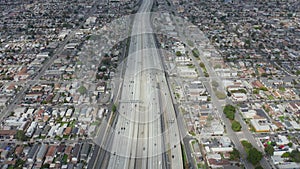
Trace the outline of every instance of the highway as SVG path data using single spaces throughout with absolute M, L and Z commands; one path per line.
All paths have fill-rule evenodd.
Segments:
M 169 92 L 161 59 L 156 47 L 156 42 L 152 33 L 152 29 L 150 19 L 150 11 L 154 1 L 149 1 L 143 1 L 134 19 L 133 24 L 126 68 L 123 79 L 122 88 L 115 121 L 109 130 L 108 134 L 104 134 L 107 141 L 102 143 L 102 149 L 106 149 L 107 154 L 98 156 L 97 164 L 108 160 L 107 165 L 101 165 L 101 168 L 109 168 L 113 169 L 122 168 L 155 168 L 174 168 L 178 169 L 183 168 L 181 153 L 179 130 L 177 124 L 175 111 L 172 103 L 171 96 Z

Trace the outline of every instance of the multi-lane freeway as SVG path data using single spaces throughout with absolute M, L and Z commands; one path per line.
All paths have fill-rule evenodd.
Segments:
M 174 109 L 168 88 L 164 71 L 159 53 L 156 47 L 156 43 L 152 29 L 150 19 L 151 13 L 149 13 L 153 4 L 152 0 L 143 1 L 137 13 L 134 18 L 129 49 L 122 86 L 122 89 L 118 103 L 118 112 L 117 110 L 115 121 L 109 129 L 108 134 L 104 133 L 105 141 L 99 143 L 102 149 L 106 149 L 105 153 L 98 153 L 97 159 L 96 168 L 109 168 L 113 169 L 120 168 L 174 168 L 178 169 L 183 168 L 181 152 L 179 132 Z

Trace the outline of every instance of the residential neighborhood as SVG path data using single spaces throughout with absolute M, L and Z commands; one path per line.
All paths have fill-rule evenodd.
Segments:
M 283 169 L 300 168 L 300 21 L 300 4 L 297 0 L 274 1 L 248 1 L 228 0 L 214 1 L 162 0 L 144 1 L 114 0 L 102 1 L 82 0 L 76 1 L 49 0 L 26 1 L 6 0 L 0 2 L 0 112 L 0 169 L 27 168 L 61 168 L 66 169 L 93 168 L 131 168 L 130 160 L 134 159 L 135 168 L 177 168 L 216 168 Z M 135 14 L 147 9 L 152 11 L 146 13 L 152 31 L 147 33 L 146 20 Z M 155 166 L 150 166 L 150 152 L 159 151 L 158 159 L 153 159 Z M 148 118 L 152 113 L 156 120 L 143 123 L 139 118 Z M 145 31 L 143 36 L 134 31 L 135 24 L 141 24 L 138 30 Z M 140 113 L 139 117 L 132 119 L 130 112 Z M 147 154 L 147 158 L 138 161 L 140 157 L 130 157 Z M 155 123 L 158 118 L 159 123 L 154 127 L 146 123 Z M 152 50 L 159 56 L 159 60 L 151 59 L 155 57 Z M 146 87 L 154 87 L 146 90 L 140 83 L 146 83 Z M 156 140 L 150 140 L 151 133 L 158 134 L 153 136 Z M 154 67 L 146 66 L 153 61 Z M 161 145 L 161 151 L 154 149 Z M 158 114 L 154 108 L 158 104 Z M 171 141 L 181 139 L 176 144 Z M 123 151 L 131 156 L 122 155 Z

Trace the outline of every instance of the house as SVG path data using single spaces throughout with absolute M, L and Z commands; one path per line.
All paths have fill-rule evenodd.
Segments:
M 0 130 L 0 138 L 6 138 L 10 139 L 14 138 L 17 132 L 17 130 Z
M 298 130 L 300 130 L 300 125 L 295 121 L 290 121 L 291 126 L 292 124 L 293 129 Z
M 68 30 L 64 29 L 59 33 L 58 38 L 58 39 L 62 40 L 71 32 L 69 31 L 71 30 L 67 29 Z
M 61 154 L 65 151 L 65 149 L 66 145 L 62 144 L 61 144 L 57 147 L 56 152 L 56 153 L 60 155 Z
M 92 144 L 90 144 L 86 142 L 87 143 L 84 143 L 81 150 L 80 157 L 81 160 L 85 160 L 86 161 L 90 151 L 91 145 Z
M 47 135 L 47 138 L 52 138 L 56 135 L 56 131 L 57 131 L 60 125 L 61 124 L 56 124 L 56 126 L 52 126 Z
M 31 138 L 33 135 L 37 126 L 37 123 L 36 122 L 32 122 L 28 129 L 27 128 L 27 132 L 25 134 L 26 136 Z
M 4 87 L 6 88 L 4 89 L 7 94 L 11 94 L 14 93 L 16 86 L 15 84 L 11 84 Z
M 22 153 L 24 148 L 21 144 L 20 146 L 17 146 L 14 153 L 17 157 L 21 157 L 20 156 Z
M 0 97 L 0 106 L 1 106 L 5 107 L 7 104 L 9 100 L 9 97 Z
M 71 146 L 67 146 L 64 152 L 66 155 L 70 155 L 72 151 L 73 147 Z
M 52 145 L 54 146 L 50 146 L 45 156 L 45 163 L 51 163 L 56 155 L 57 146 L 56 146 Z
M 71 117 L 73 113 L 73 109 L 68 109 L 65 115 L 66 117 L 70 118 Z
M 33 138 L 38 138 L 41 134 L 43 130 L 42 128 L 37 128 L 34 133 L 32 137 Z
M 42 162 L 44 158 L 48 148 L 48 145 L 46 144 L 42 144 L 37 154 L 36 158 L 37 162 Z
M 220 142 L 220 146 L 221 145 L 224 147 L 230 147 L 232 145 L 231 142 L 230 138 L 225 136 L 221 137 L 219 141 Z
M 188 57 L 184 56 L 180 56 L 175 58 L 175 62 L 180 65 L 186 65 L 191 64 L 191 59 Z
M 226 152 L 230 152 L 233 151 L 233 147 L 231 143 L 231 139 L 230 141 L 229 137 L 223 136 L 221 137 L 216 139 L 212 139 L 210 142 L 209 147 L 210 151 L 214 153 Z
M 64 125 L 64 126 L 59 127 L 56 133 L 57 136 L 62 136 L 64 131 L 67 126 L 68 125 Z
M 188 96 L 188 99 L 192 101 L 207 101 L 207 93 L 206 89 L 202 83 L 201 81 L 194 81 L 192 82 L 188 85 L 186 87 L 186 92 Z
M 67 127 L 64 132 L 64 135 L 68 136 L 68 134 L 69 136 L 72 130 L 72 127 Z
M 290 142 L 286 136 L 282 135 L 278 135 L 277 137 L 279 138 L 276 140 L 276 144 L 279 145 L 286 145 Z
M 247 104 L 241 104 L 240 107 L 239 107 L 241 112 L 248 112 L 249 108 Z
M 36 58 L 48 58 L 49 56 L 49 52 L 42 52 L 38 54 L 37 53 Z
M 285 162 L 281 164 L 279 164 L 277 165 L 278 169 L 296 169 L 300 168 L 300 164 L 295 162 Z
M 40 147 L 40 145 L 38 144 L 34 144 L 30 150 L 27 155 L 27 160 L 29 163 L 33 163 L 35 161 L 36 157 L 37 154 Z
M 269 123 L 268 125 L 266 119 L 251 119 L 250 122 L 251 124 L 254 128 L 256 132 L 269 132 L 270 130 L 270 128 Z
M 215 168 L 223 168 L 225 166 L 229 166 L 230 164 L 230 162 L 228 160 L 222 159 L 220 154 L 214 153 L 216 154 L 208 154 L 207 156 L 207 160 L 208 166 L 214 169 Z
M 77 163 L 77 161 L 79 161 L 80 156 L 81 144 L 76 144 L 72 152 L 72 161 L 73 163 Z
M 195 69 L 193 68 L 191 68 L 183 66 L 179 66 L 177 67 L 179 74 L 179 76 L 189 78 L 194 78 L 198 77 L 198 75 Z
M 84 25 L 86 26 L 84 27 L 87 27 L 93 25 L 96 21 L 97 17 L 91 16 L 87 18 Z
M 252 82 L 252 86 L 255 88 L 261 88 L 265 86 L 260 82 L 261 81 L 256 80 Z
M 283 124 L 284 124 L 285 128 L 288 130 L 292 130 L 293 128 L 293 127 L 290 121 L 286 120 L 285 120 Z
M 77 127 L 73 127 L 71 131 L 71 135 L 73 135 L 73 136 L 78 134 L 79 128 Z
M 220 68 L 215 70 L 217 74 L 221 77 L 236 77 L 237 75 L 237 71 L 232 70 L 227 68 Z
M 185 54 L 186 51 L 185 48 L 184 44 L 180 42 L 175 42 L 174 45 L 175 46 L 171 48 L 176 52 L 180 52 L 181 54 Z
M 232 95 L 231 96 L 234 101 L 241 102 L 247 101 L 247 95 L 243 93 L 232 93 Z
M 64 49 L 73 49 L 78 48 L 76 47 L 80 44 L 78 43 L 67 43 L 69 44 L 65 45 Z
M 48 133 L 51 128 L 51 126 L 50 125 L 46 125 L 42 132 L 41 131 L 41 136 L 46 137 L 44 136 L 48 135 Z
M 268 117 L 266 113 L 263 109 L 255 109 L 257 116 L 259 116 L 259 118 L 268 119 Z
M 27 67 L 22 67 L 18 73 L 14 76 L 14 80 L 17 81 L 22 80 L 26 80 L 29 76 L 29 74 L 27 72 Z
M 224 133 L 225 132 L 224 127 L 219 121 L 215 120 L 213 120 L 212 122 L 211 120 L 210 127 L 204 128 L 203 127 L 203 131 L 200 132 L 206 135 L 217 136 L 222 136 Z

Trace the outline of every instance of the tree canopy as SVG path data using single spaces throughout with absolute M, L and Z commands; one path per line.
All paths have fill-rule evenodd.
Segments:
M 17 130 L 16 137 L 17 140 L 22 141 L 26 141 L 27 139 L 27 138 L 24 131 L 22 130 Z
M 240 159 L 240 155 L 239 151 L 235 148 L 234 147 L 232 152 L 230 152 L 230 160 L 239 160 Z
M 263 169 L 263 167 L 262 166 L 259 166 L 255 167 L 255 169 Z
M 117 108 L 117 107 L 114 103 L 112 106 L 112 112 L 116 112 Z
M 176 56 L 182 56 L 182 53 L 180 51 L 176 51 Z
M 293 150 L 290 155 L 290 159 L 294 162 L 295 162 L 299 163 L 300 161 L 300 152 L 297 150 Z
M 200 56 L 199 52 L 197 48 L 194 48 L 192 51 L 193 56 L 195 57 L 199 57 Z
M 232 130 L 236 132 L 241 131 L 241 127 L 242 128 L 240 123 L 238 121 L 234 120 L 232 122 Z
M 298 150 L 294 150 L 290 153 L 291 152 L 287 152 L 283 153 L 281 157 L 284 158 L 289 158 L 289 160 L 295 162 L 299 163 L 300 161 L 300 152 Z
M 79 87 L 77 91 L 82 95 L 84 95 L 87 91 L 87 90 L 83 85 Z
M 259 151 L 255 148 L 251 148 L 248 153 L 248 155 L 247 160 L 254 165 L 258 164 L 262 158 L 263 157 L 262 152 Z
M 274 152 L 274 149 L 272 145 L 268 145 L 265 147 L 265 151 L 267 155 L 272 156 L 273 156 Z
M 242 144 L 245 149 L 246 152 L 248 153 L 251 148 L 253 147 L 252 144 L 245 140 L 241 141 Z
M 223 111 L 228 119 L 233 120 L 234 120 L 236 110 L 234 106 L 230 105 L 226 105 L 223 110 Z
M 284 158 L 289 158 L 290 157 L 290 153 L 288 152 L 284 152 L 286 153 L 283 153 L 281 157 Z

